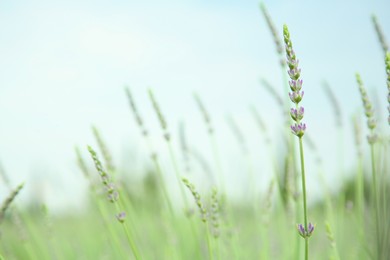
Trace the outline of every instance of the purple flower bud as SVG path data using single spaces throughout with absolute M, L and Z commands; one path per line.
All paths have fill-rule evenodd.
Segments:
M 301 224 L 298 224 L 297 227 L 297 229 L 299 233 L 302 237 L 306 239 L 307 238 L 311 236 L 314 230 L 315 226 L 311 223 L 309 223 L 306 231 L 305 227 Z
M 291 129 L 293 134 L 299 137 L 299 138 L 303 136 L 305 132 L 306 128 L 306 124 L 302 123 L 297 124 L 291 125 Z
M 293 120 L 295 121 L 299 121 L 303 119 L 304 113 L 304 107 L 299 107 L 299 109 L 291 108 L 290 114 Z
M 299 91 L 297 92 L 290 92 L 289 95 L 290 99 L 293 103 L 297 104 L 302 100 L 304 93 L 304 91 Z
M 296 80 L 298 80 L 299 76 L 300 78 L 301 69 L 293 68 L 295 69 L 292 69 L 288 70 L 288 73 L 291 79 Z
M 300 235 L 304 238 L 306 237 L 306 234 L 305 229 L 302 224 L 298 224 L 297 227 L 297 229 Z
M 289 81 L 290 89 L 294 92 L 299 91 L 301 90 L 303 81 L 300 79 L 296 80 L 293 80 Z
M 299 60 L 293 59 L 292 59 L 289 57 L 288 56 L 287 63 L 288 65 L 290 70 L 292 70 L 297 69 L 299 64 Z
M 108 194 L 107 197 L 110 202 L 115 202 L 117 201 L 119 197 L 119 193 L 116 191 L 113 192 Z
M 310 237 L 312 234 L 314 230 L 315 226 L 311 223 L 308 224 L 307 237 Z
M 116 217 L 119 222 L 122 223 L 125 221 L 126 217 L 126 213 L 124 212 L 122 212 L 118 214 L 117 213 Z

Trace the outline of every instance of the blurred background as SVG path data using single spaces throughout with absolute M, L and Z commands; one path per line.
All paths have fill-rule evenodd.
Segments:
M 91 130 L 92 125 L 98 127 L 112 154 L 114 164 L 135 179 L 140 178 L 150 167 L 149 151 L 142 138 L 129 107 L 124 87 L 130 88 L 169 179 L 174 176 L 160 128 L 147 94 L 148 88 L 152 89 L 167 121 L 181 169 L 185 168 L 180 150 L 179 125 L 184 125 L 186 139 L 189 147 L 200 154 L 214 172 L 207 130 L 193 97 L 193 92 L 199 95 L 212 118 L 229 195 L 242 200 L 248 185 L 248 162 L 243 158 L 242 142 L 238 142 L 230 122 L 232 117 L 244 138 L 258 190 L 264 190 L 272 177 L 272 160 L 283 147 L 283 133 L 285 129 L 282 109 L 261 82 L 267 80 L 283 99 L 288 95 L 284 90 L 278 58 L 270 31 L 256 1 L 165 1 L 163 5 L 158 1 L 44 1 L 1 1 L 0 6 L 0 154 L 1 170 L 7 173 L 13 186 L 25 180 L 26 186 L 19 198 L 23 201 L 44 201 L 54 210 L 82 209 L 88 184 L 77 167 L 74 146 L 80 147 L 83 157 L 92 166 L 86 146 L 97 146 Z M 318 154 L 306 147 L 308 188 L 309 198 L 314 201 L 322 196 L 317 181 L 318 156 L 322 160 L 324 176 L 334 192 L 340 187 L 340 178 L 347 178 L 352 174 L 355 155 L 352 116 L 363 115 L 355 74 L 359 71 L 378 112 L 379 124 L 386 131 L 387 110 L 384 59 L 371 19 L 372 14 L 376 15 L 385 35 L 390 38 L 390 3 L 386 1 L 332 1 L 319 2 L 297 1 L 265 1 L 267 8 L 281 37 L 283 23 L 288 24 L 296 53 L 300 62 L 305 93 L 303 101 L 308 134 L 316 145 Z M 343 124 L 341 135 L 337 134 L 336 123 L 332 105 L 324 90 L 324 81 L 328 82 L 341 105 Z M 270 139 L 274 140 L 275 154 L 269 154 L 264 137 L 251 113 L 250 106 L 255 106 L 267 127 Z M 207 187 L 213 183 L 203 167 L 193 166 L 189 177 L 199 185 Z M 1 199 L 9 193 L 2 184 L 0 191 Z M 335 151 L 334 147 L 342 141 L 343 151 Z M 365 118 L 361 123 L 365 131 Z

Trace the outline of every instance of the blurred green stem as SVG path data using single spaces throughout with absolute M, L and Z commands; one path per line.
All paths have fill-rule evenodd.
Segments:
M 377 184 L 376 174 L 375 161 L 375 157 L 374 144 L 370 144 L 371 157 L 372 175 L 373 195 L 374 204 L 376 232 L 377 239 L 376 243 L 377 247 L 377 256 L 379 259 L 380 254 L 381 244 L 379 224 L 379 205 L 378 201 Z
M 304 164 L 304 155 L 303 148 L 302 137 L 299 137 L 299 141 L 300 159 L 301 165 L 302 179 L 302 183 L 303 203 L 304 223 L 305 230 L 306 232 L 308 231 L 308 227 L 307 208 L 306 189 L 305 171 Z M 305 259 L 308 260 L 308 256 L 309 252 L 308 247 L 308 237 L 306 237 L 305 240 Z

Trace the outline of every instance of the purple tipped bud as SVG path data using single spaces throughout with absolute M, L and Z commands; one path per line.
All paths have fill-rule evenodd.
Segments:
M 293 134 L 299 137 L 299 138 L 303 136 L 305 132 L 306 128 L 306 124 L 302 123 L 297 124 L 291 125 L 291 129 Z
M 297 229 L 299 233 L 301 236 L 301 237 L 305 238 L 305 239 L 310 237 L 312 234 L 314 230 L 315 226 L 311 223 L 309 223 L 307 229 L 307 231 L 302 224 L 298 224 L 297 227 Z
M 308 224 L 307 237 L 310 237 L 312 234 L 314 230 L 315 226 L 311 223 Z
M 290 99 L 293 103 L 297 104 L 302 100 L 304 93 L 304 91 L 298 91 L 296 92 L 290 92 L 289 95 Z
M 291 79 L 296 80 L 298 80 L 299 76 L 300 78 L 301 69 L 294 68 L 294 69 L 289 70 L 288 73 Z
M 294 92 L 299 91 L 301 90 L 303 81 L 300 79 L 296 80 L 293 80 L 289 81 L 290 89 Z
M 117 201 L 119 197 L 119 193 L 116 191 L 113 192 L 108 194 L 107 197 L 110 202 L 115 202 Z
M 299 107 L 299 109 L 291 108 L 290 114 L 293 120 L 298 122 L 299 121 L 303 119 L 304 113 L 304 107 Z
M 297 227 L 297 229 L 300 235 L 304 238 L 306 237 L 306 234 L 305 229 L 302 224 L 298 224 Z
M 294 69 L 298 68 L 299 60 L 293 59 L 292 59 L 289 57 L 288 56 L 287 63 L 288 65 L 290 70 L 294 70 Z
M 122 223 L 125 221 L 126 217 L 126 213 L 124 212 L 122 212 L 118 214 L 117 213 L 116 217 L 119 222 Z

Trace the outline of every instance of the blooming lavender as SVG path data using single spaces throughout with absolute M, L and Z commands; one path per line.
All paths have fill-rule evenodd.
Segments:
M 134 241 L 133 236 L 130 232 L 125 222 L 126 217 L 126 213 L 119 208 L 122 206 L 119 200 L 119 193 L 116 187 L 112 182 L 109 175 L 103 167 L 95 151 L 88 145 L 88 150 L 94 162 L 96 170 L 97 170 L 101 178 L 103 184 L 107 193 L 107 199 L 114 204 L 116 209 L 119 213 L 115 215 L 119 223 L 121 223 L 134 256 L 137 260 L 141 258 L 138 248 Z
M 283 31 L 287 61 L 288 70 L 288 74 L 290 78 L 289 84 L 291 92 L 289 94 L 290 100 L 296 105 L 290 111 L 290 115 L 295 123 L 290 127 L 293 134 L 299 138 L 299 144 L 302 179 L 303 207 L 304 225 L 298 223 L 298 231 L 301 236 L 305 239 L 305 259 L 308 260 L 308 239 L 314 231 L 314 226 L 310 223 L 308 223 L 307 210 L 306 187 L 305 175 L 304 158 L 302 138 L 305 133 L 306 128 L 306 124 L 301 122 L 304 116 L 304 107 L 300 106 L 299 105 L 304 95 L 304 91 L 301 90 L 303 81 L 300 79 L 301 69 L 297 66 L 299 65 L 299 61 L 296 56 L 290 38 L 290 34 L 287 25 L 284 25 Z
M 303 123 L 301 121 L 304 115 L 304 108 L 299 105 L 304 95 L 304 91 L 301 91 L 303 82 L 300 78 L 301 69 L 298 67 L 299 61 L 296 57 L 295 53 L 293 49 L 291 40 L 290 39 L 290 35 L 287 27 L 285 24 L 284 29 L 284 39 L 287 58 L 288 72 L 290 79 L 289 84 L 291 92 L 289 94 L 290 100 L 295 104 L 295 108 L 291 108 L 290 113 L 291 117 L 295 122 L 291 127 L 292 133 L 300 138 L 304 135 L 307 126 Z

